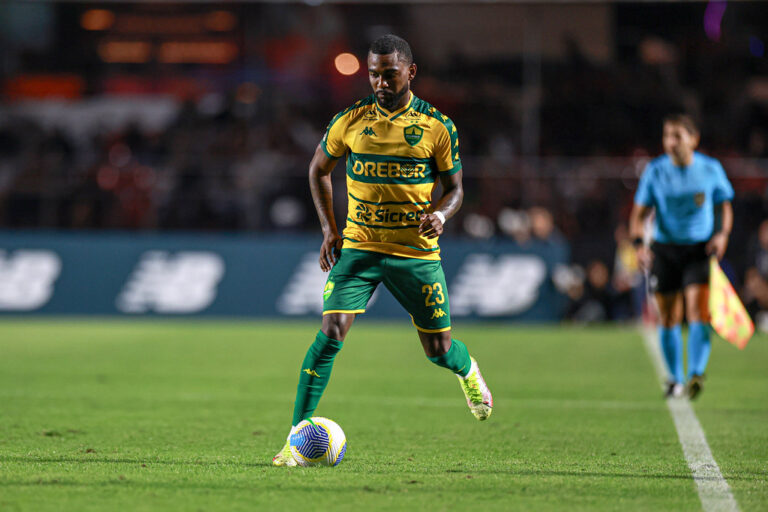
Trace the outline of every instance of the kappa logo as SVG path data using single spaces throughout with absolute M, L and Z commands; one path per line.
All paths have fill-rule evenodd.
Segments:
M 40 308 L 50 301 L 54 291 L 54 284 L 59 276 L 62 265 L 59 257 L 56 253 L 45 250 L 15 250 L 12 255 L 6 255 L 5 251 L 0 250 L 0 310 L 9 311 L 32 311 Z
M 358 204 L 356 207 L 356 212 L 357 219 L 362 220 L 367 222 L 371 220 L 372 214 L 370 210 L 366 205 L 362 204 Z
M 370 127 L 365 127 L 365 129 L 359 134 L 361 135 L 365 135 L 373 137 L 376 137 L 377 135 L 374 130 Z
M 148 251 L 143 254 L 116 300 L 117 309 L 125 313 L 137 314 L 153 311 L 159 313 L 194 313 L 204 310 L 215 300 L 217 293 L 217 286 L 224 274 L 225 266 L 221 257 L 217 254 L 209 252 L 180 252 L 173 254 L 163 251 Z
M 433 312 L 431 319 L 441 318 L 447 315 L 442 308 L 438 308 L 433 311 Z

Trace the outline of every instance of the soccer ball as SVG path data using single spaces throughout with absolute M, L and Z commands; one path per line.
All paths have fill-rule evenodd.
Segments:
M 290 437 L 290 448 L 293 456 L 299 466 L 336 466 L 343 460 L 346 450 L 346 437 L 340 426 L 330 419 L 322 417 L 313 417 L 308 420 L 303 420 L 297 426 L 295 431 Z

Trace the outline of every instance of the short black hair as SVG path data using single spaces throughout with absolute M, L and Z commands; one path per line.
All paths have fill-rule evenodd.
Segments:
M 397 52 L 399 60 L 403 61 L 410 65 L 413 63 L 413 55 L 409 43 L 402 38 L 393 34 L 387 34 L 376 39 L 370 46 L 369 51 L 371 53 L 379 55 L 387 55 Z
M 692 115 L 685 113 L 681 113 L 672 113 L 665 116 L 663 120 L 663 125 L 669 123 L 682 125 L 691 135 L 699 135 L 700 132 L 697 124 Z

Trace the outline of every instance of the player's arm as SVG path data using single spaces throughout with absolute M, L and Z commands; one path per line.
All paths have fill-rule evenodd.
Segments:
M 321 226 L 324 239 L 320 251 L 320 266 L 323 271 L 328 271 L 336 263 L 342 243 L 342 239 L 338 232 L 333 209 L 333 202 L 331 173 L 338 160 L 328 156 L 319 144 L 309 166 L 309 183 L 313 200 Z
M 715 214 L 716 224 L 720 229 L 713 234 L 706 247 L 708 254 L 717 256 L 718 261 L 722 259 L 726 251 L 733 224 L 733 211 L 731 201 L 725 201 L 715 205 Z
M 630 237 L 637 252 L 638 261 L 643 269 L 648 269 L 650 266 L 652 255 L 649 248 L 644 243 L 645 238 L 644 233 L 646 220 L 653 210 L 652 206 L 645 205 L 634 203 L 630 216 L 629 229 Z
M 419 234 L 428 238 L 437 238 L 442 234 L 444 221 L 440 218 L 441 214 L 446 220 L 452 217 L 459 209 L 463 201 L 464 192 L 462 182 L 462 172 L 460 169 L 457 173 L 451 174 L 445 172 L 439 173 L 443 193 L 431 213 L 427 214 L 423 214 L 420 218 Z

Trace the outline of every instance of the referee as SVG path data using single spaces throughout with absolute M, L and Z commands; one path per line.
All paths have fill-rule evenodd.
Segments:
M 702 391 L 702 378 L 710 355 L 709 319 L 708 308 L 709 256 L 713 255 L 721 260 L 726 250 L 733 222 L 732 205 L 733 189 L 719 161 L 695 151 L 699 141 L 699 130 L 690 116 L 681 114 L 667 116 L 663 122 L 663 147 L 666 154 L 651 161 L 644 170 L 637 189 L 630 219 L 630 231 L 640 264 L 646 270 L 650 269 L 649 284 L 658 305 L 660 321 L 659 334 L 662 352 L 670 374 L 665 397 L 679 397 L 686 393 L 692 400 Z M 684 377 L 681 325 L 684 310 L 688 325 L 688 361 L 687 386 Z M 653 211 L 655 215 L 651 247 L 645 245 L 644 222 Z

